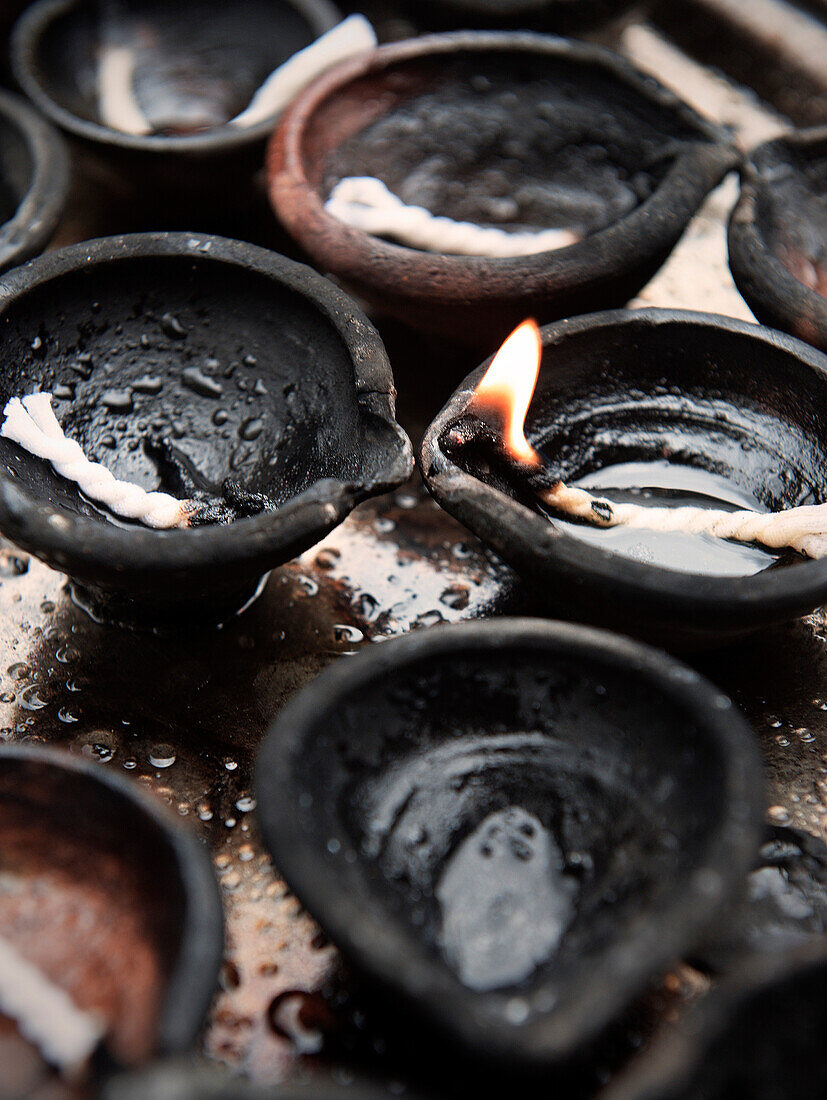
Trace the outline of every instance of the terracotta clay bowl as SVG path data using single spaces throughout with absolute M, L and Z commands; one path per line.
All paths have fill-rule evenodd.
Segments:
M 386 643 L 329 668 L 281 712 L 262 749 L 257 767 L 258 808 L 265 838 L 287 882 L 351 964 L 373 982 L 386 1013 L 404 1014 L 408 1032 L 417 1021 L 478 1061 L 535 1071 L 570 1058 L 604 1029 L 652 978 L 693 946 L 742 882 L 756 849 L 762 810 L 762 776 L 750 730 L 728 700 L 701 678 L 665 655 L 607 633 L 541 620 L 502 619 L 485 623 L 437 628 Z
M 700 479 L 716 505 L 774 510 L 827 500 L 827 357 L 787 335 L 728 318 L 686 311 L 646 310 L 597 313 L 543 328 L 544 352 L 539 381 L 527 420 L 527 436 L 555 472 L 570 485 L 582 480 L 598 494 L 614 482 L 602 473 L 640 462 L 681 487 Z M 766 556 L 742 562 L 745 547 L 710 538 L 711 546 L 660 550 L 656 540 L 636 531 L 633 547 L 621 553 L 614 532 L 576 525 L 543 514 L 505 476 L 493 475 L 484 455 L 469 454 L 462 467 L 446 453 L 446 431 L 461 415 L 487 363 L 467 377 L 426 432 L 420 455 L 426 485 L 438 501 L 527 579 L 536 598 L 563 616 L 604 625 L 677 648 L 722 644 L 756 629 L 807 613 L 827 599 L 827 560 Z M 697 550 L 737 554 L 733 562 L 696 565 Z
M 76 1007 L 99 1017 L 105 1030 L 103 1042 L 110 1064 L 136 1065 L 155 1055 L 179 1053 L 190 1048 L 199 1033 L 217 983 L 223 948 L 221 901 L 206 848 L 157 802 L 97 764 L 79 761 L 67 753 L 26 746 L 0 746 L 0 864 L 4 873 L 0 898 L 0 933 L 5 943 L 67 993 Z M 4 1087 L 10 1084 L 5 1074 L 20 1071 L 26 1059 L 4 1061 Z
M 230 524 L 158 531 L 116 519 L 86 499 L 47 463 L 8 440 L 0 438 L 0 531 L 71 578 L 95 612 L 112 620 L 181 621 L 182 615 L 221 617 L 250 599 L 264 573 L 314 544 L 341 521 L 358 501 L 404 482 L 412 467 L 410 444 L 394 418 L 394 387 L 381 339 L 349 299 L 310 269 L 253 245 L 200 235 L 157 233 L 91 241 L 50 254 L 10 273 L 1 286 L 0 341 L 8 368 L 0 386 L 0 403 L 42 388 L 56 394 L 55 409 L 67 435 L 120 478 L 185 499 L 200 485 L 219 491 L 226 479 L 272 502 L 266 510 Z
M 823 937 L 797 949 L 748 958 L 730 979 L 706 997 L 635 1062 L 625 1074 L 605 1091 L 605 1100 L 729 1100 L 741 1096 L 756 1100 L 821 1100 L 827 1091 L 827 1066 L 823 1038 L 827 1020 L 824 991 L 827 986 L 827 937 Z
M 618 57 L 591 45 L 535 34 L 466 32 L 398 42 L 322 75 L 286 111 L 268 149 L 269 194 L 276 215 L 321 271 L 332 272 L 376 310 L 399 318 L 413 327 L 475 344 L 497 341 L 529 313 L 544 322 L 589 309 L 624 304 L 664 262 L 705 195 L 736 161 L 721 134 L 673 96 Z M 526 257 L 497 259 L 438 254 L 401 246 L 349 227 L 326 212 L 324 204 L 337 182 L 351 176 L 378 176 L 398 198 L 457 220 L 530 231 L 563 225 L 585 236 L 567 247 Z
M 13 70 L 20 86 L 41 111 L 77 142 L 80 153 L 97 170 L 114 170 L 132 183 L 139 176 L 142 189 L 162 186 L 166 191 L 190 193 L 220 192 L 226 202 L 228 187 L 238 192 L 239 181 L 260 167 L 264 141 L 273 126 L 272 118 L 245 129 L 224 124 L 243 109 L 271 71 L 339 21 L 339 12 L 329 0 L 238 0 L 230 5 L 220 0 L 182 0 L 172 5 L 155 0 L 36 0 L 16 23 L 11 46 Z M 134 100 L 158 131 L 147 135 L 120 132 L 101 122 L 98 88 L 98 65 L 102 48 L 108 43 L 135 48 Z
M 743 167 L 740 197 L 730 219 L 728 237 L 730 267 L 739 290 L 760 321 L 790 333 L 827 352 L 827 127 L 796 132 L 756 148 Z
M 54 232 L 66 201 L 69 183 L 68 156 L 61 136 L 22 99 L 5 91 L 0 91 L 0 272 L 31 258 L 44 247 Z

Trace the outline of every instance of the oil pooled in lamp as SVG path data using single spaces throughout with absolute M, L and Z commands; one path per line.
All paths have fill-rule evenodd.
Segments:
M 812 558 L 827 557 L 827 504 L 804 506 L 773 513 L 761 512 L 759 503 L 720 476 L 700 468 L 672 465 L 667 461 L 625 462 L 592 472 L 570 486 L 560 480 L 526 439 L 524 425 L 538 377 L 542 352 L 541 334 L 535 322 L 528 320 L 519 325 L 504 343 L 468 402 L 464 415 L 449 428 L 444 440 L 446 453 L 459 460 L 469 448 L 481 454 L 525 503 L 567 523 L 572 534 L 638 560 L 683 571 L 743 577 L 801 555 Z M 609 495 L 595 495 L 590 489 L 600 489 Z

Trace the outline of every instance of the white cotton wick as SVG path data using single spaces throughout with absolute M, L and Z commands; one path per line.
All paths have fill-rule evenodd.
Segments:
M 585 490 L 571 487 L 559 482 L 542 494 L 544 501 L 553 508 L 601 527 L 624 527 L 662 532 L 677 532 L 706 535 L 743 542 L 756 542 L 773 549 L 791 548 L 811 558 L 827 557 L 827 503 L 801 506 L 774 513 L 760 513 L 748 510 L 727 511 L 686 506 L 674 508 L 653 507 L 628 503 L 616 503 L 594 496 Z
M 340 62 L 377 47 L 377 37 L 370 23 L 363 15 L 356 14 L 348 17 L 308 46 L 296 53 L 271 73 L 254 95 L 246 109 L 233 119 L 230 124 L 239 127 L 251 127 L 281 113 L 291 100 L 325 70 Z
M 32 454 L 49 462 L 58 474 L 75 483 L 90 499 L 102 504 L 115 514 L 158 529 L 187 526 L 189 518 L 197 507 L 196 502 L 179 500 L 163 492 L 148 492 L 135 484 L 118 480 L 105 466 L 87 459 L 79 443 L 66 438 L 51 406 L 51 393 L 34 393 L 22 399 L 12 398 L 6 405 L 0 435 L 16 443 Z
M 128 134 L 143 136 L 152 133 L 152 127 L 136 101 L 133 88 L 135 61 L 135 52 L 129 46 L 102 46 L 98 67 L 98 111 L 101 122 L 109 128 Z
M 568 228 L 551 228 L 535 232 L 510 232 L 494 226 L 482 226 L 435 215 L 423 207 L 406 204 L 389 190 L 382 180 L 371 177 L 349 177 L 338 181 L 325 205 L 327 212 L 347 225 L 376 236 L 391 238 L 405 245 L 436 253 L 497 258 L 510 258 L 544 252 L 569 246 L 581 239 L 579 234 Z
M 104 1028 L 95 1016 L 79 1009 L 64 990 L 54 984 L 35 966 L 27 960 L 6 940 L 0 937 L 0 1011 L 15 1021 L 22 1036 L 37 1046 L 46 1061 L 65 1072 L 78 1071 L 89 1058 L 103 1038 Z

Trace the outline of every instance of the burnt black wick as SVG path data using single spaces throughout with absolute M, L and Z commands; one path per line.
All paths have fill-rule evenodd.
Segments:
M 447 427 L 440 440 L 443 452 L 468 473 L 476 474 L 484 468 L 490 479 L 502 488 L 516 496 L 521 502 L 535 509 L 552 494 L 560 482 L 542 462 L 529 464 L 511 454 L 505 446 L 505 422 L 500 411 L 472 400 L 461 416 Z
M 145 450 L 155 464 L 164 490 L 178 497 L 183 497 L 195 502 L 196 506 L 189 515 L 188 527 L 197 527 L 210 525 L 229 524 L 240 518 L 245 518 L 277 507 L 277 503 L 264 494 L 247 490 L 230 478 L 218 483 L 208 478 L 195 465 L 190 457 L 168 440 L 158 437 L 145 439 Z

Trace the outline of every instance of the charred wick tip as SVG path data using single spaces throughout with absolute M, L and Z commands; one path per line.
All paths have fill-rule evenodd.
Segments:
M 595 500 L 591 502 L 591 511 L 602 523 L 611 523 L 614 517 L 613 509 L 607 500 Z
M 222 500 L 207 502 L 194 502 L 194 507 L 187 520 L 186 526 L 197 527 L 212 525 L 228 525 L 238 519 L 253 516 L 267 510 L 274 510 L 278 507 L 277 502 L 263 494 L 246 490 L 235 482 L 228 480 L 222 484 Z
M 440 444 L 445 454 L 468 473 L 480 477 L 486 467 L 503 491 L 510 491 L 523 502 L 534 507 L 539 503 L 538 498 L 554 490 L 560 483 L 559 478 L 551 474 L 542 463 L 527 463 L 516 457 L 507 450 L 504 440 L 504 422 L 501 414 L 483 403 L 471 401 L 466 407 L 462 415 L 447 426 L 440 438 Z

